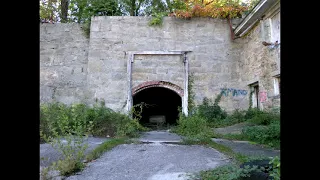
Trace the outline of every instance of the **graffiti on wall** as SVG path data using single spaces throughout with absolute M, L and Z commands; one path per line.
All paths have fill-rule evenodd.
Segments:
M 265 102 L 267 99 L 267 92 L 263 91 L 261 91 L 260 90 L 259 95 L 260 102 Z
M 243 96 L 247 95 L 247 91 L 245 90 L 238 89 L 228 88 L 221 88 L 222 95 L 226 96 L 230 96 L 229 95 L 230 92 L 230 95 L 235 96 Z

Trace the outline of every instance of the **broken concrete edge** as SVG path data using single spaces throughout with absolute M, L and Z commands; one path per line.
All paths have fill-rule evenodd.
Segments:
M 84 168 L 71 174 L 67 176 L 62 176 L 59 171 L 54 169 L 53 165 L 47 166 L 49 167 L 40 166 L 39 174 L 40 176 L 40 180 L 42 180 L 43 178 L 43 177 L 42 173 L 45 168 L 48 168 L 49 170 L 47 173 L 46 178 L 44 178 L 45 179 L 48 178 L 58 180 L 63 179 L 69 176 L 80 173 L 87 165 L 88 163 L 97 159 L 106 152 L 113 149 L 115 147 L 122 144 L 126 144 L 131 143 L 130 138 L 126 137 L 115 137 L 117 138 L 108 139 L 103 142 L 98 146 L 89 152 L 90 153 L 86 155 L 82 161 L 83 164 L 85 165 Z M 110 146 L 107 145 L 111 144 L 110 145 Z
M 212 138 L 213 141 L 217 142 L 226 141 L 230 141 L 234 142 L 239 143 L 251 144 L 253 142 L 247 141 L 243 141 L 235 140 L 231 140 L 219 138 Z
M 274 151 L 280 152 L 280 150 L 278 149 L 271 148 L 265 145 L 250 141 L 245 141 L 233 140 L 218 138 L 212 138 L 213 141 L 218 143 L 219 142 L 226 142 L 230 141 L 228 142 L 241 143 L 248 144 L 258 146 L 265 148 L 268 148 L 273 150 Z
M 130 138 L 126 137 L 116 137 L 104 142 L 91 151 L 88 155 L 86 155 L 85 159 L 85 163 L 88 163 L 97 159 L 106 152 L 111 150 L 115 147 L 122 144 L 126 144 L 131 143 Z

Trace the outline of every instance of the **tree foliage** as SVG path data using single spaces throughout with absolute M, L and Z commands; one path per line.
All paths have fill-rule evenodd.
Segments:
M 59 3 L 58 4 L 57 0 L 40 0 L 40 13 L 40 18 L 42 21 L 49 22 L 56 22 L 58 21 Z
M 117 16 L 122 15 L 121 6 L 117 0 L 40 0 L 40 18 L 43 20 L 49 20 L 53 22 L 63 22 L 61 23 L 69 22 L 73 22 L 82 23 L 90 20 L 91 16 Z
M 143 15 L 143 10 L 141 8 L 145 6 L 146 6 L 146 4 L 148 0 L 120 0 L 120 4 L 122 5 L 122 9 L 125 14 L 131 16 L 136 16 Z
M 71 0 L 70 5 L 70 19 L 71 17 L 70 21 L 73 22 L 77 22 L 79 23 L 88 21 L 93 16 L 117 16 L 122 15 L 120 8 L 120 6 L 118 6 L 118 1 L 114 0 Z
M 186 7 L 183 9 L 178 9 L 173 12 L 168 16 L 173 16 L 182 18 L 203 17 L 224 18 L 230 18 L 241 17 L 243 12 L 247 10 L 248 10 L 248 6 L 245 5 L 240 2 L 240 0 L 184 0 Z

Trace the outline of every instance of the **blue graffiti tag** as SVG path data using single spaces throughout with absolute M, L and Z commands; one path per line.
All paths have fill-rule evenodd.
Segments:
M 225 96 L 229 96 L 229 92 L 232 93 L 232 96 L 239 96 L 243 95 L 243 96 L 247 95 L 247 91 L 245 90 L 238 89 L 228 88 L 221 88 L 221 93 Z

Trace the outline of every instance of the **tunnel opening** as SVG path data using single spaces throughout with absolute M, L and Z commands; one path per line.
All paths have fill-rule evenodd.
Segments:
M 139 104 L 146 104 L 141 114 L 140 124 L 146 127 L 153 129 L 165 128 L 171 126 L 177 125 L 177 121 L 179 117 L 179 106 L 181 109 L 182 103 L 181 97 L 177 93 L 172 90 L 162 87 L 152 87 L 141 90 L 133 96 L 133 104 L 137 112 L 139 109 Z

